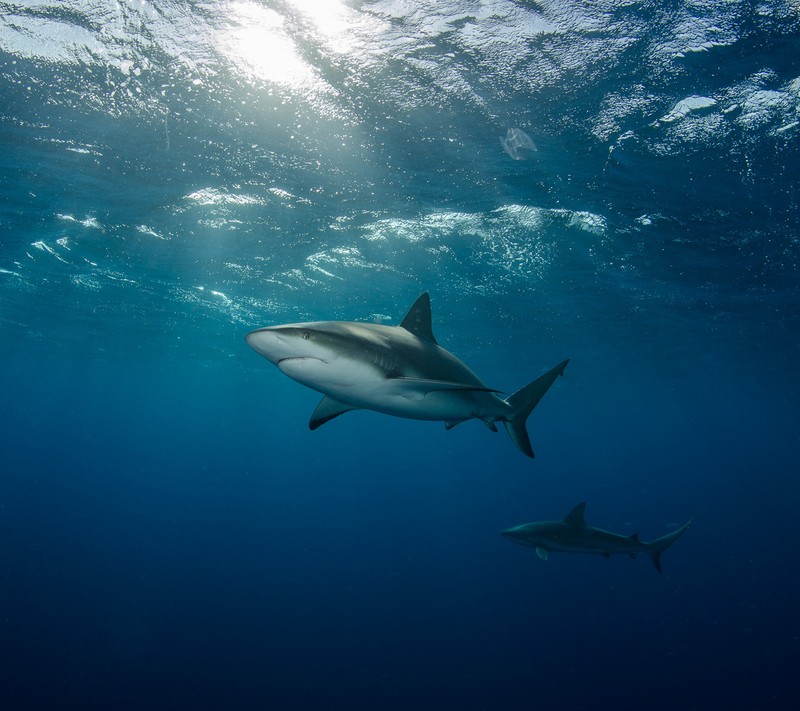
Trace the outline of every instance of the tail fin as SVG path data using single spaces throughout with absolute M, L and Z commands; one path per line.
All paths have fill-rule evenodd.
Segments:
M 512 412 L 504 422 L 506 429 L 514 443 L 523 453 L 532 458 L 535 456 L 533 452 L 525 424 L 526 419 L 559 375 L 563 375 L 563 372 L 569 361 L 565 360 L 545 374 L 508 397 L 505 401 L 512 407 Z
M 655 567 L 658 572 L 662 572 L 660 557 L 663 552 L 689 528 L 691 520 L 678 529 L 662 537 L 655 540 L 650 543 L 648 552 Z

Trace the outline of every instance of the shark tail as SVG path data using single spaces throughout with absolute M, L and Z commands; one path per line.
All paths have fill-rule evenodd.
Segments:
M 662 571 L 660 557 L 663 552 L 675 542 L 691 525 L 691 520 L 678 529 L 664 536 L 653 541 L 649 544 L 648 551 L 654 566 L 660 574 Z
M 508 397 L 505 401 L 512 407 L 512 412 L 504 422 L 506 429 L 515 445 L 525 454 L 531 458 L 535 456 L 532 449 L 525 422 L 527 418 L 553 383 L 558 375 L 562 375 L 569 361 L 565 360 L 546 373 Z

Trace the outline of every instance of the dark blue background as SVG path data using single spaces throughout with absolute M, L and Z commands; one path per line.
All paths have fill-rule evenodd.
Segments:
M 778 393 L 785 372 L 754 379 L 728 363 L 724 371 L 673 379 L 614 372 L 594 381 L 589 353 L 579 354 L 530 419 L 538 460 L 529 463 L 506 439 L 470 422 L 448 433 L 438 426 L 354 413 L 310 434 L 304 425 L 315 399 L 240 345 L 234 359 L 214 367 L 136 361 L 79 363 L 39 352 L 7 358 L 3 378 L 4 451 L 2 557 L 4 685 L 15 707 L 67 704 L 132 707 L 409 707 L 522 708 L 537 704 L 576 708 L 697 706 L 787 703 L 797 631 L 794 509 L 797 407 Z M 693 517 L 693 527 L 665 556 L 661 577 L 645 559 L 552 556 L 547 563 L 496 535 L 503 526 L 564 515 L 577 500 L 587 500 L 590 523 L 650 539 Z

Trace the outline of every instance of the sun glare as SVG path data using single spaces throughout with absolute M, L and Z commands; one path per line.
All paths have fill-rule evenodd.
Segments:
M 289 0 L 290 4 L 313 22 L 317 29 L 328 36 L 334 36 L 347 31 L 348 21 L 348 14 L 353 11 L 336 0 L 325 0 L 321 2 L 317 0 Z
M 285 32 L 284 19 L 277 12 L 250 2 L 237 2 L 229 7 L 231 22 L 220 38 L 220 48 L 229 59 L 253 78 L 296 88 L 315 84 L 319 82 L 313 71 L 298 54 L 295 44 Z
M 312 23 L 318 36 L 329 50 L 340 55 L 352 55 L 362 58 L 366 48 L 364 38 L 376 38 L 386 29 L 382 21 L 367 13 L 360 13 L 339 0 L 287 0 L 291 5 Z

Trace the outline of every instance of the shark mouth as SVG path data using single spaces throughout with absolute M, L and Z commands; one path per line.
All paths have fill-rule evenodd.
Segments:
M 318 372 L 321 366 L 329 364 L 324 359 L 306 356 L 295 356 L 280 359 L 275 363 L 279 370 L 293 378 L 303 377 L 303 374 L 308 374 L 312 372 Z
M 323 363 L 328 363 L 322 359 L 308 356 L 295 356 L 293 357 L 289 357 L 283 358 L 277 361 L 276 365 L 279 367 L 285 362 L 298 361 L 317 361 Z

